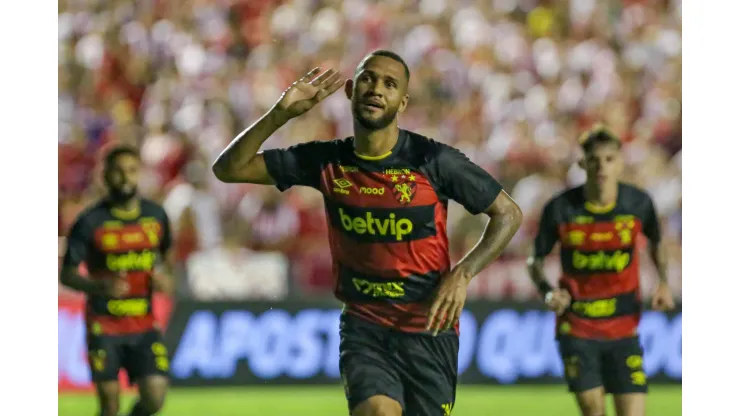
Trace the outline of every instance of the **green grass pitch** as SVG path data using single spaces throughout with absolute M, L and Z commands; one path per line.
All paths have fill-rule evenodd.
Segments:
M 161 416 L 293 416 L 307 414 L 318 416 L 347 416 L 347 412 L 342 388 L 338 385 L 315 387 L 277 387 L 273 386 L 232 388 L 178 388 L 172 390 Z M 577 416 L 574 400 L 566 392 L 564 386 L 460 386 L 458 390 L 457 403 L 453 411 L 453 416 Z M 647 416 L 681 416 L 681 386 L 652 386 L 647 399 Z M 59 416 L 93 416 L 96 411 L 95 397 L 90 394 L 59 394 Z M 129 395 L 122 400 L 122 414 L 128 410 L 133 398 Z M 609 409 L 606 415 L 614 415 L 613 410 Z

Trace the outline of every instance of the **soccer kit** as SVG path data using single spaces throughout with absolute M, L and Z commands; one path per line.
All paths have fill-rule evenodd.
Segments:
M 89 208 L 80 215 L 71 229 L 63 262 L 64 266 L 78 267 L 84 263 L 92 280 L 126 273 L 130 291 L 122 298 L 111 298 L 101 295 L 88 295 L 85 308 L 87 334 L 88 356 L 94 382 L 116 380 L 121 367 L 126 370 L 131 381 L 147 375 L 167 375 L 169 368 L 168 354 L 152 312 L 152 285 L 151 276 L 156 265 L 161 262 L 171 243 L 170 226 L 163 208 L 149 200 L 141 200 L 139 212 L 128 214 L 110 206 L 108 201 L 104 200 Z
M 635 186 L 619 183 L 617 203 L 608 207 L 597 207 L 586 201 L 584 186 L 565 191 L 548 202 L 544 209 L 535 243 L 535 256 L 542 258 L 549 254 L 556 243 L 560 243 L 560 254 L 562 274 L 558 285 L 570 293 L 572 301 L 568 310 L 558 318 L 556 331 L 569 388 L 571 392 L 580 392 L 603 385 L 607 392 L 619 394 L 647 391 L 647 383 L 642 362 L 643 352 L 636 335 L 642 307 L 639 288 L 640 278 L 637 239 L 641 233 L 656 245 L 661 239 L 658 219 L 650 196 Z
M 425 330 L 430 306 L 441 277 L 451 269 L 446 226 L 448 200 L 457 201 L 473 214 L 479 214 L 489 207 L 502 189 L 498 182 L 454 148 L 405 130 L 399 130 L 398 141 L 389 153 L 380 157 L 367 157 L 354 152 L 354 138 L 320 142 L 309 142 L 284 149 L 264 151 L 264 159 L 269 173 L 281 192 L 295 185 L 311 186 L 323 193 L 329 228 L 329 242 L 332 254 L 336 297 L 345 304 L 340 326 L 340 369 L 350 409 L 373 395 L 386 395 L 401 403 L 407 415 L 448 415 L 454 405 L 457 376 L 458 326 L 435 337 Z

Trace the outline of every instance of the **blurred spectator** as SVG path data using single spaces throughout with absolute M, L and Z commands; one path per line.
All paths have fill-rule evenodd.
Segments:
M 264 188 L 259 194 L 255 193 L 245 196 L 239 207 L 241 216 L 252 225 L 250 245 L 256 250 L 289 252 L 291 251 L 300 227 L 299 216 L 295 208 L 289 204 L 283 202 L 283 195 L 275 188 Z
M 208 190 L 206 175 L 208 171 L 203 163 L 199 161 L 192 161 L 185 167 L 185 179 L 178 181 L 172 187 L 163 204 L 171 222 L 176 244 L 182 244 L 187 241 L 194 246 L 182 248 L 182 245 L 176 246 L 181 248 L 178 253 L 179 260 L 185 260 L 192 250 L 208 250 L 218 247 L 222 242 L 223 237 L 220 210 L 217 200 Z
M 334 66 L 350 77 L 361 56 L 375 48 L 391 48 L 406 59 L 411 69 L 410 105 L 401 118 L 401 125 L 456 147 L 498 178 L 525 210 L 526 222 L 504 254 L 510 262 L 493 265 L 470 294 L 493 297 L 534 294 L 519 264 L 529 250 L 543 204 L 554 192 L 583 182 L 576 137 L 597 120 L 605 123 L 624 140 L 628 166 L 624 179 L 645 187 L 654 197 L 671 246 L 672 284 L 680 295 L 681 177 L 681 1 L 569 0 L 492 0 L 488 1 L 408 0 L 381 2 L 366 0 L 197 0 L 169 1 L 94 0 L 61 2 L 59 6 L 59 145 L 60 233 L 64 233 L 77 211 L 102 191 L 95 179 L 96 158 L 102 147 L 115 140 L 140 145 L 145 166 L 141 187 L 144 195 L 164 202 L 174 227 L 179 261 L 187 265 L 193 253 L 219 252 L 227 229 L 221 220 L 226 214 L 239 216 L 250 225 L 248 245 L 256 250 L 283 252 L 290 260 L 290 284 L 302 293 L 327 293 L 332 287 L 321 196 L 311 190 L 292 190 L 284 195 L 264 187 L 216 183 L 207 167 L 234 135 L 266 111 L 290 83 L 314 66 Z M 352 120 L 348 101 L 341 92 L 278 131 L 264 146 L 281 147 L 309 140 L 321 140 L 352 135 Z M 461 256 L 478 238 L 483 223 L 452 203 L 448 213 L 453 258 Z M 511 285 L 499 280 L 525 278 Z
M 200 300 L 212 300 L 223 299 L 244 300 L 248 299 L 277 300 L 284 298 L 288 292 L 288 262 L 284 255 L 278 252 L 255 252 L 245 247 L 245 240 L 249 236 L 247 227 L 238 221 L 232 220 L 227 222 L 223 244 L 193 253 L 187 260 L 187 273 L 190 290 L 193 297 Z

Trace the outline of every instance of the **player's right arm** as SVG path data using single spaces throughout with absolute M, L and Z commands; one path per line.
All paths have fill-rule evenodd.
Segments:
M 261 146 L 271 135 L 291 119 L 305 113 L 322 100 L 339 89 L 343 83 L 338 72 L 331 69 L 314 78 L 319 72 L 319 68 L 315 68 L 293 84 L 284 92 L 275 106 L 256 122 L 241 133 L 233 140 L 219 156 L 213 164 L 212 169 L 216 177 L 223 182 L 232 183 L 279 184 L 278 178 L 274 177 L 266 162 L 264 153 L 258 153 Z
M 94 280 L 81 276 L 79 272 L 80 265 L 87 260 L 89 253 L 89 249 L 93 236 L 93 229 L 87 222 L 84 214 L 78 218 L 73 226 L 67 239 L 67 246 L 60 276 L 60 283 L 72 289 L 83 292 L 90 295 L 104 295 L 110 297 L 118 297 L 124 294 L 128 291 L 128 283 L 124 276 L 110 276 L 106 278 Z
M 551 253 L 555 245 L 558 241 L 558 235 L 557 224 L 555 220 L 555 213 L 554 200 L 551 200 L 545 207 L 541 217 L 537 235 L 534 242 L 534 246 L 532 254 L 527 260 L 528 271 L 531 279 L 549 307 L 559 315 L 563 313 L 569 306 L 571 301 L 570 295 L 565 289 L 553 288 L 548 281 L 544 269 L 544 261 L 547 255 Z
M 91 294 L 99 294 L 103 292 L 102 282 L 89 279 L 84 277 L 79 274 L 79 268 L 81 264 L 86 261 L 92 236 L 92 231 L 86 222 L 84 216 L 80 216 L 75 222 L 67 238 L 67 245 L 63 261 L 62 269 L 60 277 L 60 281 L 63 285 L 75 290 Z

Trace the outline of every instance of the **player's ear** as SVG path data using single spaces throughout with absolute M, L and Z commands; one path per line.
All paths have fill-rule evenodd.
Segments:
M 398 112 L 402 114 L 405 110 L 408 104 L 409 100 L 409 95 L 407 94 L 405 94 L 401 101 Z
M 348 79 L 345 83 L 344 89 L 346 94 L 347 98 L 351 100 L 352 98 L 353 92 L 353 88 L 354 84 L 352 79 Z
M 582 157 L 578 162 L 578 166 L 583 169 L 586 170 L 586 161 L 585 157 Z

